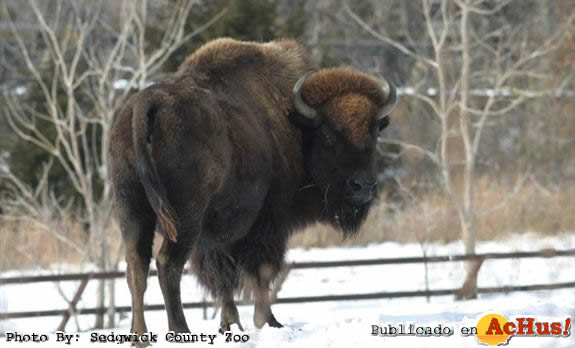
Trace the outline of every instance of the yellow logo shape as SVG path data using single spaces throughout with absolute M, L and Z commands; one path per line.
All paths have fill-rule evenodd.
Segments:
M 497 314 L 492 313 L 484 316 L 479 320 L 476 326 L 477 330 L 477 338 L 481 344 L 482 343 L 492 346 L 503 344 L 501 343 L 506 344 L 510 336 L 503 329 L 504 325 L 508 322 L 504 316 Z

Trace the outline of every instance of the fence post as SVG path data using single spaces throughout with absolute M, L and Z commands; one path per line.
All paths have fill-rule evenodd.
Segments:
M 208 319 L 207 314 L 207 300 L 205 296 L 204 296 L 202 300 L 202 308 L 203 320 L 207 320 Z
M 76 307 L 89 281 L 92 277 L 94 273 L 89 273 L 81 282 L 71 302 L 70 302 L 68 310 L 64 314 L 62 320 L 57 329 L 57 331 L 64 331 L 65 328 L 72 314 L 76 312 Z

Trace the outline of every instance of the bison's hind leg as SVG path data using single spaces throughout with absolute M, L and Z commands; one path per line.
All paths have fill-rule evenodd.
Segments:
M 242 332 L 243 329 L 233 295 L 239 284 L 239 270 L 235 261 L 227 252 L 219 249 L 208 249 L 198 247 L 193 249 L 192 256 L 192 266 L 197 276 L 200 283 L 208 289 L 208 290 L 221 305 L 220 334 L 231 330 L 231 325 L 236 324 Z
M 190 333 L 183 310 L 181 299 L 181 279 L 184 267 L 189 257 L 190 249 L 185 240 L 181 240 L 176 243 L 172 242 L 165 238 L 156 258 L 156 263 L 158 271 L 158 278 L 162 292 L 167 313 L 169 330 L 180 333 Z
M 144 317 L 144 306 L 143 299 L 147 284 L 147 279 L 152 252 L 152 248 L 155 225 L 155 216 L 153 211 L 147 203 L 142 189 L 124 187 L 120 186 L 120 190 L 116 190 L 115 207 L 118 222 L 120 226 L 123 240 L 126 248 L 127 279 L 132 301 L 132 320 L 131 331 L 140 335 L 148 331 L 147 329 Z

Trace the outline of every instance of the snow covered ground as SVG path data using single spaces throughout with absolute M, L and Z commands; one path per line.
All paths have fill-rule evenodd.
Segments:
M 202 320 L 202 310 L 186 310 L 186 317 L 193 333 L 215 335 L 214 344 L 196 342 L 193 346 L 301 347 L 462 347 L 479 345 L 476 336 L 462 336 L 460 328 L 475 326 L 480 318 L 486 313 L 498 313 L 511 320 L 520 316 L 536 317 L 536 321 L 564 322 L 568 318 L 575 319 L 575 288 L 560 290 L 481 295 L 478 300 L 455 302 L 451 296 L 433 297 L 429 302 L 424 298 L 416 298 L 273 305 L 277 319 L 286 326 L 280 329 L 266 327 L 261 330 L 255 329 L 251 321 L 253 310 L 251 306 L 241 306 L 239 310 L 245 330 L 244 334 L 236 330 L 235 334 L 249 335 L 249 341 L 240 344 L 226 343 L 225 336 L 217 335 L 218 319 Z M 281 291 L 279 297 L 327 295 L 425 289 L 424 268 L 422 264 L 393 265 L 292 270 Z M 485 261 L 479 275 L 479 287 L 536 284 L 575 281 L 575 257 L 558 257 L 549 259 L 540 258 Z M 416 244 L 400 244 L 388 242 L 365 247 L 300 250 L 290 250 L 288 257 L 289 261 L 317 261 L 416 256 L 422 256 L 421 246 Z M 0 286 L 0 311 L 20 311 L 67 308 L 54 283 Z M 560 249 L 575 248 L 575 234 L 567 234 L 560 237 L 545 238 L 532 234 L 514 235 L 507 240 L 479 243 L 477 252 L 531 251 L 549 247 Z M 57 317 L 0 321 L 0 330 L 24 333 L 51 333 L 48 343 L 33 345 L 39 347 L 66 346 L 56 342 L 53 332 L 61 320 Z M 400 336 L 371 336 L 372 326 L 400 325 L 435 326 L 450 327 L 453 331 L 452 336 L 434 337 Z M 442 289 L 460 286 L 464 275 L 464 264 L 460 262 L 428 264 L 430 289 Z M 513 337 L 508 344 L 512 347 L 575 347 L 575 334 L 568 337 Z M 70 321 L 67 328 L 69 332 L 80 332 L 77 342 L 74 335 L 72 346 L 111 346 L 115 343 L 89 344 L 92 332 L 86 331 L 93 322 L 93 316 L 82 316 Z M 159 343 L 154 346 L 167 346 L 165 339 L 167 328 L 165 311 L 148 311 L 146 315 L 149 330 L 159 334 Z M 192 276 L 186 276 L 182 283 L 183 301 L 188 302 L 201 300 L 204 293 Z M 428 255 L 453 255 L 462 253 L 463 245 L 459 242 L 444 244 L 430 244 L 425 247 Z M 145 299 L 148 304 L 163 303 L 156 277 L 150 277 Z M 130 295 L 124 280 L 118 280 L 117 305 L 130 305 Z M 79 306 L 92 308 L 95 304 L 95 281 L 87 289 Z M 123 318 L 116 329 L 100 331 L 96 334 L 126 334 L 129 330 L 130 316 Z M 61 282 L 61 290 L 70 298 L 78 286 L 78 282 Z M 1 276 L 13 276 L 37 272 L 7 272 Z M 5 337 L 0 339 L 0 345 L 5 346 Z M 22 344 L 8 344 L 22 347 Z

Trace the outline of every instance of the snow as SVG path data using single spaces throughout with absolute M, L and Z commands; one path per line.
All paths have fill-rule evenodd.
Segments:
M 410 298 L 290 304 L 275 304 L 273 309 L 279 321 L 286 326 L 281 329 L 265 327 L 259 331 L 252 325 L 253 306 L 240 306 L 239 311 L 245 331 L 241 334 L 234 325 L 234 334 L 250 335 L 247 343 L 225 343 L 225 336 L 215 335 L 214 345 L 198 342 L 194 346 L 257 347 L 461 347 L 479 345 L 475 335 L 465 337 L 460 331 L 463 326 L 475 326 L 480 318 L 486 313 L 498 313 L 511 320 L 519 316 L 535 317 L 537 321 L 558 321 L 564 323 L 567 317 L 575 319 L 575 288 L 557 290 L 481 295 L 475 300 L 455 302 L 452 296 L 433 297 L 428 301 L 424 298 Z M 426 289 L 423 264 L 391 265 L 292 270 L 278 297 L 311 296 Z M 478 282 L 480 287 L 536 284 L 575 281 L 575 259 L 570 257 L 499 260 L 486 260 L 480 272 Z M 417 244 L 401 244 L 390 242 L 362 247 L 289 250 L 288 261 L 320 261 L 422 256 L 422 246 Z M 0 311 L 19 311 L 67 308 L 54 283 L 38 283 L 0 286 Z M 477 252 L 531 251 L 546 248 L 566 249 L 575 247 L 575 233 L 554 237 L 542 237 L 535 234 L 520 234 L 502 240 L 478 243 Z M 53 332 L 61 320 L 57 317 L 6 320 L 0 323 L 0 331 L 16 331 L 20 333 L 50 333 L 49 342 L 37 347 L 57 345 Z M 465 264 L 459 262 L 428 264 L 430 289 L 454 288 L 462 284 Z M 437 337 L 407 336 L 371 336 L 372 326 L 400 325 L 439 326 L 452 328 L 454 335 Z M 575 334 L 568 337 L 513 337 L 508 345 L 519 347 L 575 347 Z M 192 333 L 216 335 L 219 319 L 202 320 L 202 311 L 197 309 L 185 310 Z M 168 330 L 165 311 L 147 311 L 146 317 L 149 330 L 159 334 L 159 342 L 156 346 L 167 346 L 164 336 Z M 70 332 L 80 331 L 78 346 L 87 346 L 93 332 L 88 329 L 94 318 L 87 314 L 70 320 L 66 329 Z M 182 282 L 183 302 L 200 301 L 205 294 L 192 276 L 185 276 Z M 463 252 L 461 241 L 447 244 L 429 244 L 425 246 L 427 255 L 455 255 Z M 156 277 L 149 277 L 145 301 L 149 304 L 163 303 Z M 117 285 L 117 305 L 130 305 L 130 295 L 124 279 L 119 279 Z M 96 282 L 90 282 L 79 307 L 95 307 Z M 130 326 L 130 315 L 122 317 L 117 328 L 113 330 L 100 330 L 97 334 L 127 334 Z M 60 282 L 61 291 L 70 299 L 78 286 L 78 282 Z M 35 273 L 31 272 L 4 272 L 3 277 Z M 68 272 L 76 270 L 73 266 L 58 265 L 58 269 L 66 268 Z M 95 343 L 88 346 L 111 346 L 116 343 L 99 344 Z M 24 346 L 11 342 L 8 346 Z M 210 308 L 208 318 L 214 312 Z
M 28 90 L 26 87 L 20 86 L 15 88 L 14 89 L 14 93 L 19 96 L 26 94 Z
M 139 89 L 141 85 L 137 82 L 131 81 L 127 79 L 118 79 L 113 82 L 113 88 L 117 90 L 124 90 L 130 87 L 133 89 Z M 153 82 L 155 81 L 145 81 L 143 85 L 143 88 L 147 87 L 155 83 Z

